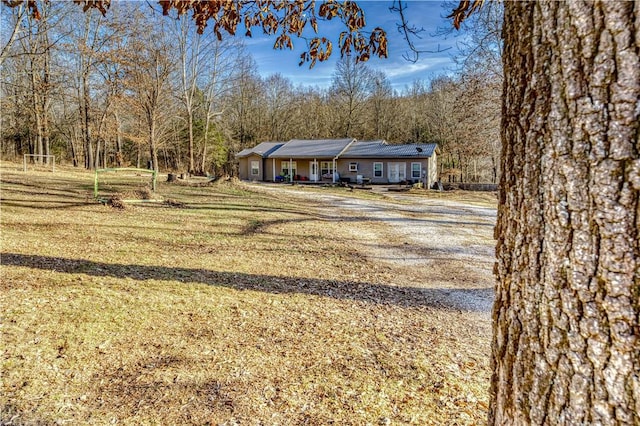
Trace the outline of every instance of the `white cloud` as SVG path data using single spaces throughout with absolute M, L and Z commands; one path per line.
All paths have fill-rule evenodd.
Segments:
M 423 73 L 444 71 L 453 64 L 449 57 L 435 57 L 437 58 L 426 57 L 415 63 L 408 61 L 403 64 L 398 62 L 393 63 L 389 63 L 389 66 L 380 66 L 391 80 L 398 78 L 410 76 L 417 76 Z

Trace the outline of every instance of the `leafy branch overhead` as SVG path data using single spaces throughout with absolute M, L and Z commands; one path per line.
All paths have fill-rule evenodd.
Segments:
M 479 10 L 484 4 L 485 0 L 460 0 L 459 4 L 452 12 L 447 18 L 453 18 L 453 25 L 458 31 L 462 22 L 469 17 L 475 12 Z
M 319 61 L 323 61 L 329 58 L 333 51 L 333 43 L 329 38 L 318 35 L 318 22 L 339 19 L 344 25 L 346 29 L 339 34 L 338 45 L 341 55 L 353 55 L 358 62 L 365 62 L 372 56 L 387 58 L 387 33 L 379 27 L 367 32 L 363 31 L 366 25 L 364 13 L 356 2 L 328 0 L 316 4 L 316 0 L 256 0 L 252 1 L 220 0 L 203 1 L 191 0 L 159 0 L 164 15 L 169 15 L 174 9 L 179 16 L 190 12 L 200 34 L 211 23 L 218 39 L 222 39 L 225 32 L 232 36 L 236 35 L 240 24 L 245 29 L 245 36 L 251 37 L 254 29 L 259 28 L 265 34 L 275 36 L 274 49 L 293 49 L 293 37 L 305 40 L 308 49 L 300 55 L 300 65 L 309 62 L 311 68 Z M 111 4 L 111 0 L 74 0 L 74 3 L 81 5 L 85 11 L 95 8 L 105 15 Z M 26 4 L 35 18 L 39 18 L 39 3 L 46 0 L 1 0 L 6 5 L 12 7 Z
M 206 28 L 210 21 L 213 22 L 213 31 L 221 41 L 224 32 L 232 36 L 236 35 L 239 24 L 243 25 L 246 37 L 251 37 L 254 28 L 260 28 L 264 34 L 275 36 L 274 49 L 293 49 L 292 36 L 306 40 L 307 48 L 300 56 L 300 65 L 309 62 L 311 68 L 319 61 L 324 61 L 330 57 L 333 51 L 333 43 L 329 38 L 318 35 L 318 20 L 339 19 L 347 28 L 339 34 L 338 43 L 341 56 L 354 55 L 356 62 L 367 62 L 372 55 L 384 58 L 388 56 L 386 31 L 378 27 L 369 32 L 365 32 L 366 22 L 363 10 L 353 1 L 323 0 L 318 7 L 315 0 L 257 0 L 249 1 L 227 0 L 159 0 L 164 15 L 169 15 L 174 9 L 178 15 L 191 13 L 200 34 Z M 453 26 L 458 29 L 463 21 L 482 6 L 485 0 L 461 0 L 458 6 L 448 18 L 453 18 Z M 112 0 L 73 0 L 76 4 L 84 6 L 82 10 L 97 9 L 105 16 Z M 6 5 L 12 7 L 26 4 L 34 18 L 40 18 L 38 2 L 47 0 L 1 0 Z M 304 31 L 310 27 L 314 36 L 307 37 Z

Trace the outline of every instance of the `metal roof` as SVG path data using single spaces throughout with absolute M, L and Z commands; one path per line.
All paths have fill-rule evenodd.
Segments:
M 258 155 L 264 158 L 306 158 L 310 159 L 345 158 L 349 159 L 362 158 L 426 158 L 431 157 L 437 148 L 437 144 L 410 144 L 390 145 L 385 140 L 367 141 L 358 141 L 351 139 L 298 140 L 294 139 L 287 142 L 263 142 L 252 148 L 243 150 L 235 155 L 239 158 L 247 157 L 251 155 Z
M 340 157 L 343 158 L 424 158 L 432 156 L 437 147 L 436 143 L 428 144 L 410 144 L 390 145 L 383 141 L 359 141 L 350 145 Z
M 293 139 L 285 144 L 270 155 L 268 157 L 273 158 L 335 158 L 346 148 L 356 140 L 354 139 L 336 139 L 314 140 L 301 140 Z
M 237 153 L 235 156 L 239 158 L 246 157 L 253 155 L 259 155 L 266 159 L 269 155 L 279 148 L 285 144 L 285 142 L 263 142 L 252 148 L 245 149 Z

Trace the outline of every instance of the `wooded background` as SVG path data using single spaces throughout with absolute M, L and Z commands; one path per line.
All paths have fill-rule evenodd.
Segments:
M 137 2 L 119 2 L 105 19 L 97 9 L 87 11 L 69 2 L 42 3 L 39 20 L 33 18 L 25 5 L 13 8 L 2 6 L 2 51 L 0 56 L 2 105 L 1 157 L 19 160 L 23 154 L 55 154 L 58 162 L 86 168 L 132 166 L 204 174 L 234 174 L 234 153 L 263 141 L 286 141 L 293 138 L 304 139 L 353 137 L 361 140 L 384 139 L 391 143 L 416 143 L 437 142 L 442 150 L 440 169 L 443 182 L 497 182 L 499 171 L 500 140 L 499 134 L 502 81 L 500 32 L 502 19 L 502 4 L 488 7 L 465 23 L 468 36 L 457 54 L 458 71 L 429 80 L 417 80 L 401 90 L 393 90 L 386 73 L 345 56 L 336 66 L 330 88 L 298 86 L 281 74 L 261 76 L 256 63 L 244 46 L 242 37 L 226 37 L 220 42 L 209 25 L 201 36 L 187 15 L 171 20 Z

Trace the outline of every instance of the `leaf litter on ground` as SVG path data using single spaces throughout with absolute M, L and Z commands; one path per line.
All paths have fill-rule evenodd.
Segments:
M 36 172 L 26 175 L 2 164 L 1 306 L 3 311 L 1 421 L 14 423 L 133 424 L 477 424 L 485 422 L 488 396 L 489 313 L 443 305 L 436 289 L 422 279 L 445 280 L 448 273 L 423 272 L 372 259 L 364 236 L 389 235 L 386 222 L 339 218 L 319 202 L 303 202 L 283 191 L 276 194 L 233 181 L 202 187 L 159 184 L 162 197 L 184 203 L 188 208 L 174 209 L 161 205 L 132 205 L 118 213 L 87 198 L 92 175 L 60 166 L 55 173 Z

